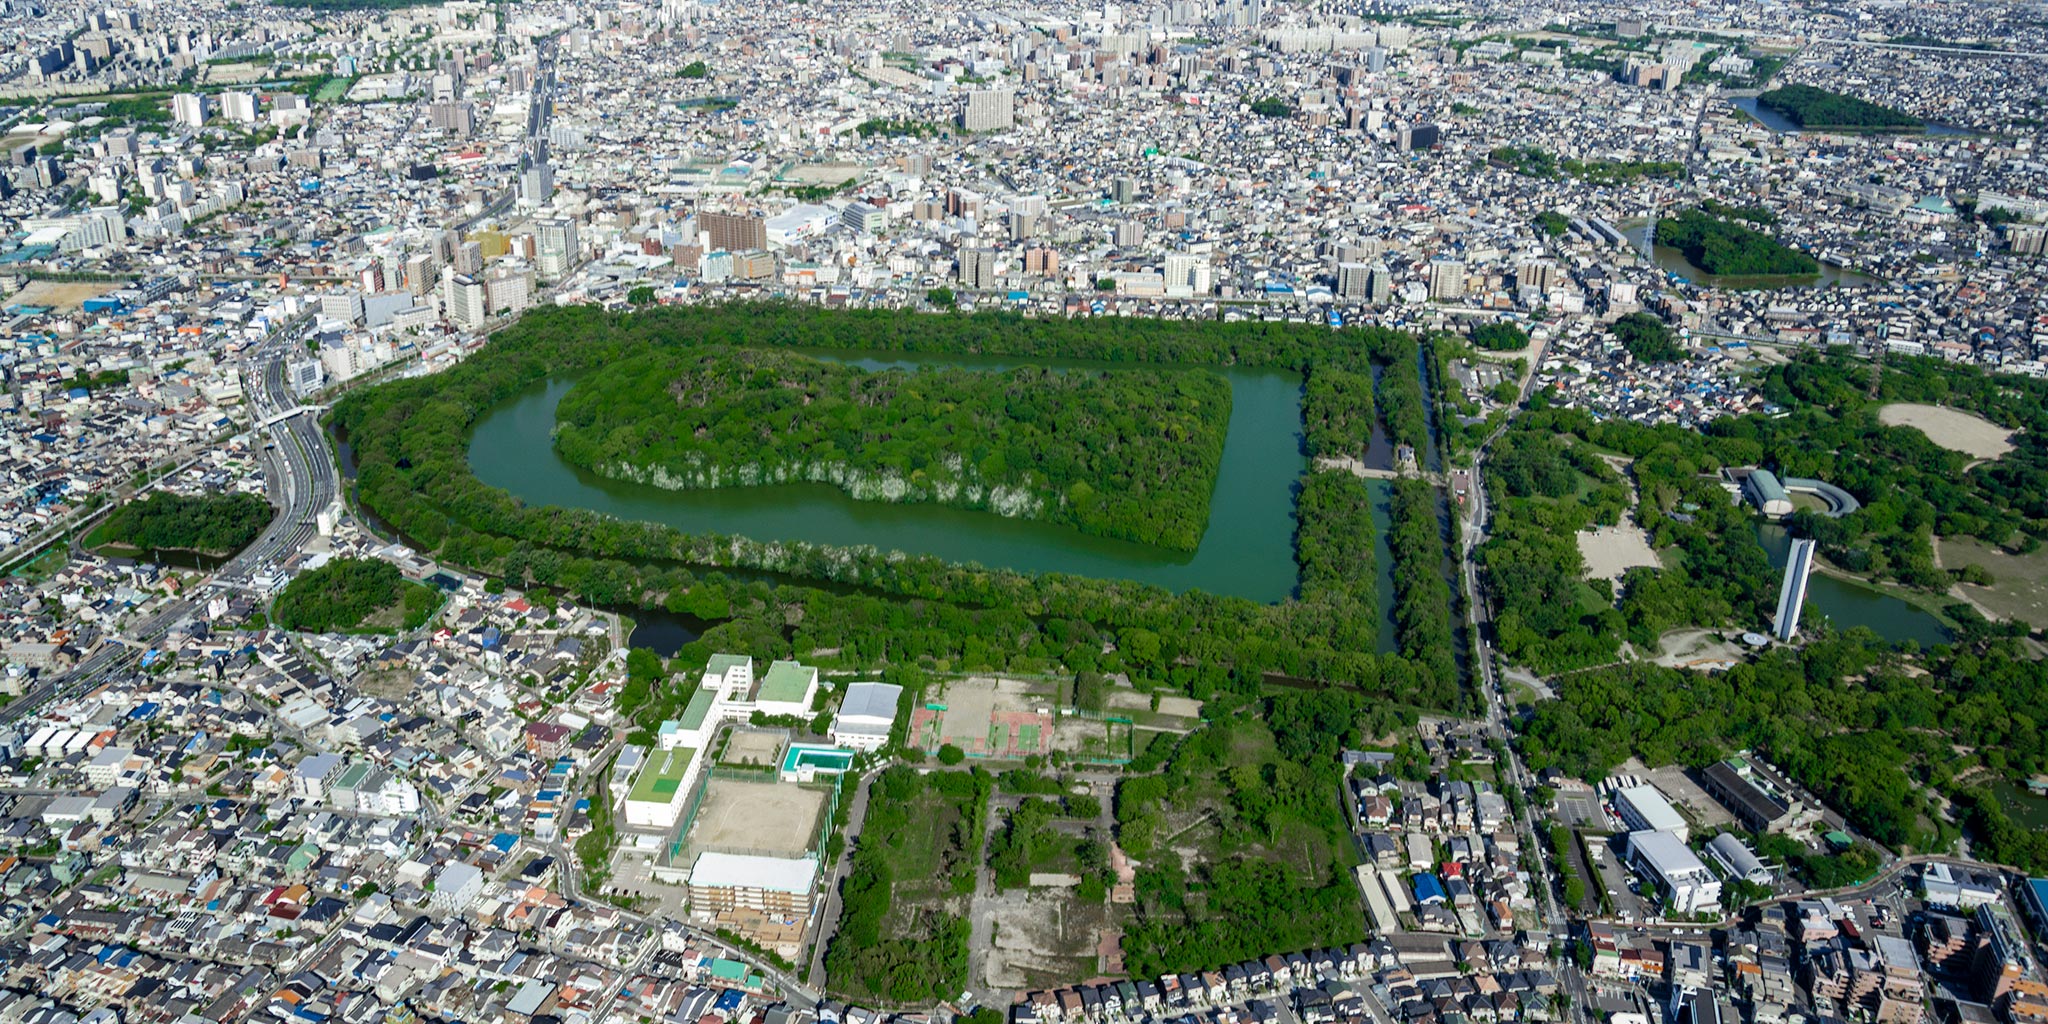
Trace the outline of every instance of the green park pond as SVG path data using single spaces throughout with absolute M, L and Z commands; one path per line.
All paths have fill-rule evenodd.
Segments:
M 694 533 L 734 534 L 759 540 L 858 545 L 1022 571 L 1134 580 L 1178 591 L 1194 590 L 1267 602 L 1285 601 L 1299 585 L 1294 550 L 1296 492 L 1308 462 L 1303 449 L 1300 376 L 1290 371 L 1236 368 L 1217 369 L 1232 387 L 1231 414 L 1206 530 L 1192 553 L 1089 535 L 1070 527 L 936 505 L 858 501 L 830 483 L 803 483 L 707 490 L 673 490 L 601 477 L 567 463 L 552 446 L 557 406 L 575 381 L 564 376 L 536 385 L 494 408 L 476 423 L 469 445 L 470 466 L 480 480 L 530 504 L 583 508 L 624 519 L 658 522 Z M 1085 361 L 886 354 L 806 349 L 805 353 L 870 370 L 951 366 L 997 371 L 1024 364 L 1079 369 L 1116 369 L 1117 365 Z

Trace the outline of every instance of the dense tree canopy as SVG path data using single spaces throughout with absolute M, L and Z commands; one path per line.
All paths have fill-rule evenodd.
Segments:
M 1683 358 L 1684 352 L 1673 337 L 1667 325 L 1651 313 L 1636 312 L 1619 317 L 1610 327 L 1614 336 L 1633 357 L 1642 362 L 1668 362 Z
M 289 629 L 317 633 L 365 629 L 413 629 L 425 623 L 439 604 L 439 594 L 432 588 L 406 580 L 395 565 L 380 560 L 340 558 L 294 577 L 275 601 L 274 616 L 279 626 Z
M 1888 129 L 1916 130 L 1924 126 L 1922 121 L 1904 112 L 1847 95 L 1803 84 L 1788 84 L 1763 93 L 1756 98 L 1759 106 L 1779 112 L 1804 128 L 1865 130 Z
M 483 412 L 554 375 L 583 371 L 656 349 L 700 345 L 789 346 L 1094 359 L 1117 363 L 1270 366 L 1305 372 L 1324 363 L 1364 371 L 1370 359 L 1415 355 L 1415 340 L 1405 333 L 1258 322 L 1189 324 L 1136 318 L 1032 319 L 1007 313 L 935 314 L 738 304 L 661 307 L 624 315 L 585 306 L 538 308 L 498 334 L 475 356 L 440 374 L 361 388 L 337 402 L 332 419 L 354 447 L 359 500 L 388 524 L 444 561 L 503 576 L 517 585 L 559 587 L 596 603 L 731 609 L 699 644 L 780 657 L 829 649 L 844 664 L 904 671 L 918 668 L 1113 671 L 1201 695 L 1232 689 L 1255 692 L 1268 673 L 1336 682 L 1417 706 L 1453 707 L 1462 697 L 1402 659 L 1347 641 L 1368 632 L 1346 623 L 1349 605 L 1310 593 L 1272 606 L 1196 592 L 1180 594 L 1128 581 L 999 571 L 868 549 L 687 533 L 655 523 L 621 521 L 583 509 L 528 506 L 478 480 L 469 469 L 464 439 Z M 1152 659 L 1103 645 L 1130 630 L 1148 631 L 1161 641 Z
M 274 516 L 274 509 L 262 496 L 244 493 L 189 496 L 160 491 L 116 509 L 87 539 L 92 545 L 114 544 L 143 551 L 188 550 L 223 557 L 240 550 L 258 537 Z
M 967 987 L 969 925 L 955 905 L 973 891 L 992 778 L 980 770 L 921 774 L 912 768 L 897 765 L 876 776 L 859 843 L 840 891 L 843 905 L 838 927 L 826 949 L 825 966 L 835 992 L 903 1004 L 927 1004 L 954 996 Z
M 1653 766 L 1676 763 L 1700 768 L 1743 748 L 1755 749 L 1845 813 L 1857 827 L 1884 844 L 1929 849 L 1940 832 L 1928 789 L 1947 789 L 1977 764 L 2022 774 L 2048 767 L 2048 732 L 2042 731 L 2037 710 L 2048 703 L 2048 664 L 2021 654 L 2016 640 L 1993 640 L 1963 648 L 1937 660 L 1931 672 L 1919 671 L 1867 630 L 1853 630 L 1713 674 L 1636 664 L 1570 675 L 1559 681 L 1559 701 L 1538 703 L 1522 740 L 1533 770 L 1554 766 L 1579 777 L 1600 779 L 1632 755 Z M 1998 855 L 2038 869 L 2044 865 L 2041 846 L 2015 837 L 1987 811 L 1970 827 L 1998 843 Z
M 1298 949 L 1357 941 L 1364 935 L 1355 885 L 1348 876 L 1355 857 L 1341 801 L 1338 753 L 1372 715 L 1356 693 L 1325 691 L 1272 697 L 1251 711 L 1222 714 L 1177 745 L 1160 774 L 1127 776 L 1117 789 L 1116 812 L 1120 844 L 1143 864 L 1136 880 L 1137 903 L 1123 943 L 1129 971 L 1139 975 L 1213 968 L 1276 949 Z M 1202 828 L 1178 836 L 1177 844 L 1193 844 L 1205 853 L 1186 870 L 1179 855 L 1156 856 L 1153 844 L 1191 821 Z M 1388 709 L 1380 707 L 1376 717 L 1386 722 Z
M 950 367 L 876 372 L 781 351 L 718 348 L 650 352 L 600 368 L 580 381 L 558 405 L 557 447 L 569 461 L 600 473 L 678 489 L 807 481 L 828 482 L 866 500 L 931 502 L 1069 524 L 1089 533 L 1192 551 L 1202 539 L 1229 421 L 1230 385 L 1211 371 L 1149 368 L 1093 372 L 1024 367 L 999 373 Z
M 1681 250 L 1689 262 L 1710 274 L 1729 276 L 1803 275 L 1817 273 L 1820 264 L 1812 257 L 1786 246 L 1773 237 L 1733 221 L 1720 219 L 1700 209 L 1690 209 L 1658 219 L 1656 229 L 1656 242 Z

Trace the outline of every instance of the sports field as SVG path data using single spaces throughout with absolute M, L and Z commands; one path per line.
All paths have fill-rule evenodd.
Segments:
M 788 783 L 714 778 L 707 783 L 703 799 L 686 839 L 689 860 L 702 851 L 741 852 L 767 856 L 798 857 L 812 847 L 827 796 L 825 790 Z

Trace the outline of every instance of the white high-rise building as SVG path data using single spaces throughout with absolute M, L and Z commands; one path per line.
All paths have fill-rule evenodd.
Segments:
M 1204 255 L 1188 253 L 1172 253 L 1167 255 L 1164 262 L 1163 273 L 1166 294 L 1170 297 L 1188 297 L 1207 294 L 1211 289 L 1212 271 L 1209 259 Z
M 484 284 L 472 277 L 449 270 L 442 274 L 442 296 L 444 312 L 448 319 L 458 327 L 473 330 L 479 327 L 488 319 L 487 294 Z
M 968 93 L 961 123 L 965 129 L 972 132 L 1004 130 L 1014 126 L 1014 93 L 1007 88 L 974 89 Z
M 210 103 L 208 97 L 202 94 L 178 94 L 172 98 L 172 110 L 173 118 L 178 124 L 196 128 L 204 124 L 210 114 Z
M 237 91 L 232 91 L 221 94 L 222 110 L 227 118 L 239 124 L 255 124 L 259 118 L 260 114 L 258 97 L 254 93 Z
M 540 272 L 551 277 L 564 275 L 580 261 L 580 246 L 575 221 L 564 218 L 538 220 L 536 234 L 537 264 Z

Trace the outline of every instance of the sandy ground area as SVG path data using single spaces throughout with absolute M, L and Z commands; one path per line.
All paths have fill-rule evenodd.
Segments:
M 1661 567 L 1661 562 L 1649 543 L 1646 532 L 1631 524 L 1602 527 L 1577 534 L 1577 542 L 1586 566 L 1588 579 L 1608 579 L 1618 581 L 1628 569 L 1640 566 Z
M 1660 638 L 1661 653 L 1653 659 L 1656 664 L 1671 667 L 1711 670 L 1727 667 L 1746 658 L 1749 652 L 1740 644 L 1723 638 L 1717 631 L 1704 629 L 1676 630 Z
M 1879 420 L 1886 425 L 1911 427 L 1922 430 L 1936 445 L 1982 459 L 1997 459 L 2013 449 L 2010 431 L 1975 414 L 1946 407 L 1912 403 L 1894 403 L 1879 409 Z
M 724 763 L 763 766 L 774 766 L 778 763 L 784 737 L 778 733 L 736 728 L 725 750 Z
M 691 857 L 706 850 L 745 851 L 767 856 L 796 857 L 810 847 L 827 794 L 790 783 L 768 783 L 718 779 L 711 781 L 688 837 Z
M 116 290 L 121 285 L 107 282 L 70 282 L 34 281 L 6 300 L 8 305 L 51 306 L 61 313 L 75 311 L 88 299 Z

